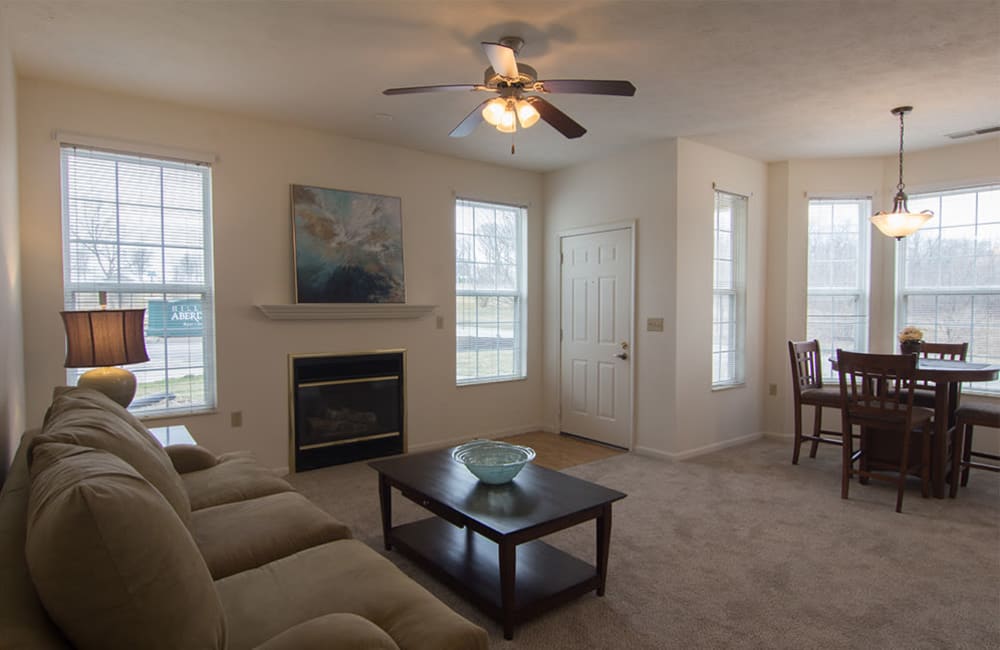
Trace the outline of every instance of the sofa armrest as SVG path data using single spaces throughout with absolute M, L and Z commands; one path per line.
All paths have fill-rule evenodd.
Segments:
M 398 646 L 387 633 L 373 623 L 358 615 L 347 613 L 333 613 L 309 620 L 292 627 L 259 646 L 254 650 L 399 650 Z
M 218 464 L 219 460 L 217 456 L 207 449 L 198 445 L 172 445 L 164 448 L 178 474 L 184 474 L 213 467 Z

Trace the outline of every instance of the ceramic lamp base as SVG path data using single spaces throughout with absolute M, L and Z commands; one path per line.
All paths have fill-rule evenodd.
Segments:
M 127 408 L 136 393 L 136 378 L 133 373 L 123 368 L 111 366 L 93 369 L 83 374 L 79 379 L 77 385 L 81 387 L 90 388 L 103 393 L 116 402 Z

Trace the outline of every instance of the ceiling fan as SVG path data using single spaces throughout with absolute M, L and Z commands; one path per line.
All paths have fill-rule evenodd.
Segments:
M 485 91 L 499 95 L 481 103 L 450 132 L 450 137 L 463 137 L 471 134 L 481 122 L 486 121 L 504 133 L 514 133 L 519 123 L 524 130 L 542 119 L 568 138 L 578 138 L 586 133 L 586 129 L 541 96 L 526 93 L 568 93 L 633 96 L 637 88 L 630 82 L 622 80 L 582 80 L 578 79 L 538 80 L 535 68 L 516 61 L 516 56 L 525 42 L 521 38 L 507 36 L 496 42 L 481 42 L 482 47 L 491 64 L 485 71 L 483 84 L 439 85 L 393 88 L 382 91 L 385 96 L 443 91 Z

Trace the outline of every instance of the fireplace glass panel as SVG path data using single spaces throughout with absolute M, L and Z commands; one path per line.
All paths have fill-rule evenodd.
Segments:
M 298 387 L 300 427 L 298 444 L 300 449 L 306 449 L 311 446 L 355 440 L 383 434 L 397 434 L 401 429 L 400 422 L 399 377 L 379 377 L 341 381 L 301 383 Z

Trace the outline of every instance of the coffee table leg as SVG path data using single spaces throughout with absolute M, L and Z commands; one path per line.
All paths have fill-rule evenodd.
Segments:
M 597 572 L 599 580 L 597 591 L 597 596 L 603 596 L 605 592 L 605 587 L 609 550 L 612 519 L 611 504 L 605 504 L 602 509 L 602 513 L 596 518 L 597 546 Z
M 384 544 L 386 550 L 391 550 L 390 536 L 391 524 L 391 487 L 387 477 L 383 474 L 379 474 L 379 496 Z
M 502 613 L 504 637 L 507 641 L 513 639 L 513 623 L 515 592 L 516 562 L 516 546 L 508 541 L 500 541 L 499 546 L 499 563 L 501 586 Z

